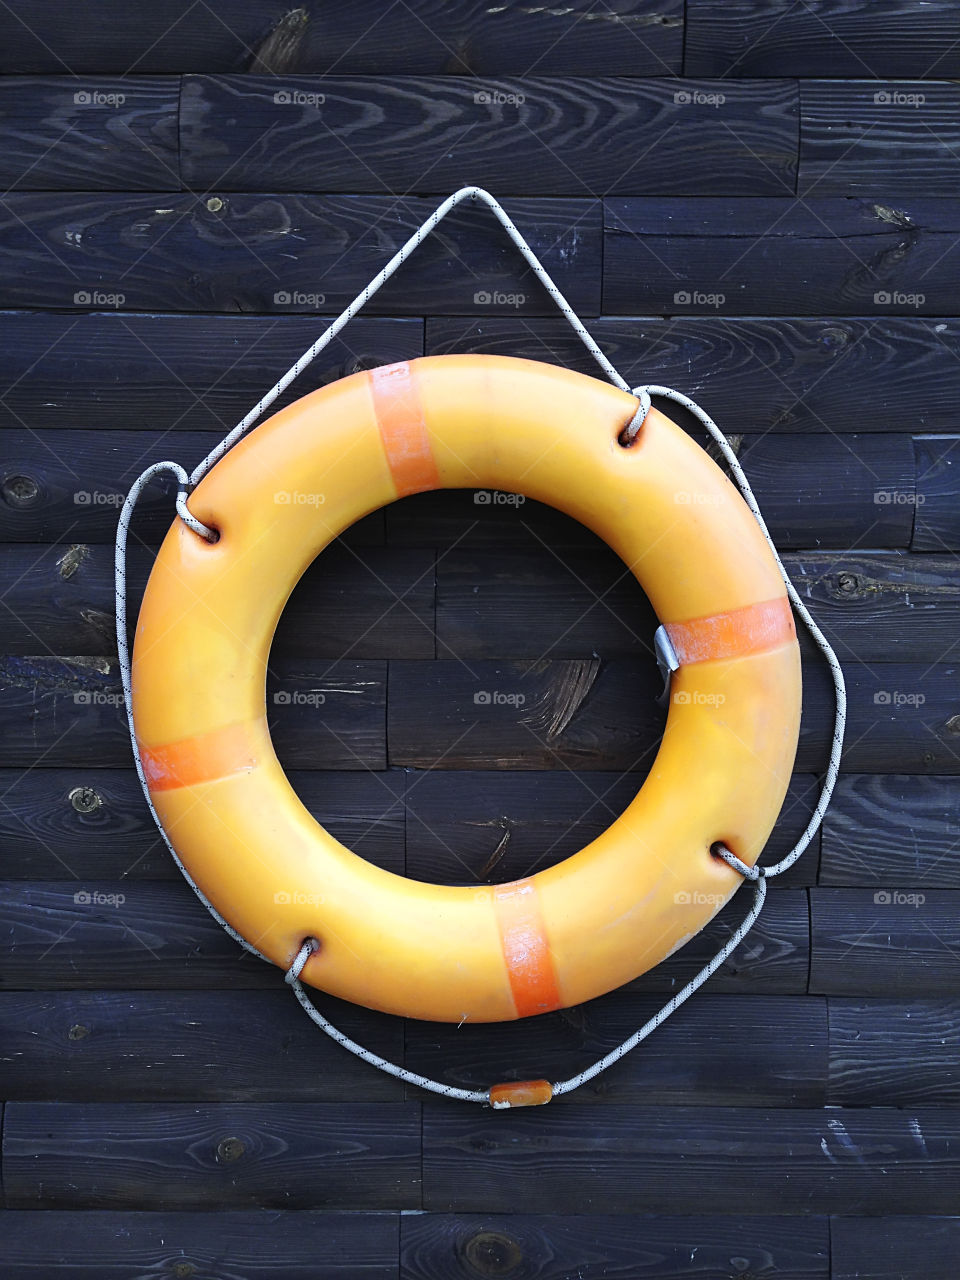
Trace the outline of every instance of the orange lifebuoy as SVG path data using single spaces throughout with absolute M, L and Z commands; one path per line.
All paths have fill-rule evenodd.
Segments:
M 163 543 L 147 587 L 136 632 L 132 677 L 135 730 L 151 800 L 174 848 L 196 883 L 230 925 L 285 969 L 309 936 L 321 942 L 302 970 L 303 981 L 363 1005 L 411 1017 L 454 1022 L 509 1020 L 579 1003 L 612 989 L 652 967 L 700 930 L 742 881 L 739 873 L 710 854 L 719 840 L 750 867 L 762 851 L 784 799 L 798 741 L 801 687 L 798 643 L 782 576 L 762 533 L 740 495 L 709 457 L 673 422 L 652 408 L 630 448 L 619 437 L 638 410 L 637 397 L 588 377 L 529 361 L 487 356 L 442 356 L 361 372 L 305 397 L 262 424 L 214 465 L 189 499 L 192 514 L 221 534 L 210 544 L 177 519 Z M 678 659 L 666 728 L 653 769 L 633 802 L 606 832 L 570 859 L 521 881 L 481 887 L 427 885 L 375 868 L 336 841 L 304 808 L 277 761 L 266 722 L 265 673 L 272 637 L 285 602 L 301 574 L 326 544 L 357 519 L 399 497 L 441 487 L 517 491 L 560 508 L 604 537 L 642 583 Z M 314 501 L 276 502 L 276 493 L 314 495 Z

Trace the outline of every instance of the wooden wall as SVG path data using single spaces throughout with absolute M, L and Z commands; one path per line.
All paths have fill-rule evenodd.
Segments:
M 289 1280 L 325 1277 L 955 1280 L 960 1239 L 960 503 L 960 86 L 960 8 L 950 0 L 571 0 L 563 5 L 351 2 L 56 5 L 8 0 L 0 13 L 0 690 L 2 1217 L 3 1280 L 149 1276 Z M 820 839 L 772 891 L 762 921 L 707 988 L 623 1064 L 547 1110 L 497 1114 L 423 1097 L 349 1057 L 309 1025 L 275 971 L 240 953 L 183 884 L 152 827 L 130 763 L 112 632 L 112 539 L 120 496 L 147 462 L 170 456 L 191 467 L 264 392 L 447 192 L 468 182 L 492 188 L 627 378 L 671 384 L 699 399 L 731 435 L 798 586 L 846 668 L 851 710 L 842 778 Z M 604 828 L 641 784 L 661 731 L 650 607 L 618 561 L 575 523 L 539 506 L 476 505 L 468 492 L 407 499 L 358 525 L 305 575 L 276 636 L 270 689 L 325 689 L 325 708 L 269 702 L 274 741 L 301 797 L 338 837 L 381 866 L 430 881 L 511 879 L 568 855 Z M 432 352 L 495 351 L 593 370 L 486 210 L 465 205 L 298 383 L 298 394 L 358 369 Z M 452 1028 L 395 1020 L 319 998 L 320 1007 L 376 1050 L 462 1085 L 575 1071 L 627 1035 L 728 936 L 747 905 L 741 896 L 705 934 L 653 973 L 594 1004 L 514 1026 Z M 822 665 L 808 648 L 798 770 L 767 858 L 779 856 L 805 825 L 827 755 L 831 697 Z M 156 484 L 136 517 L 131 583 L 136 598 L 173 509 L 171 487 Z M 545 737 L 510 705 L 477 709 L 478 689 L 517 690 L 560 731 Z

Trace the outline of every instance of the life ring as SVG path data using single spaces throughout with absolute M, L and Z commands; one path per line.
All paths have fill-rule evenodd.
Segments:
M 363 371 L 306 396 L 274 415 L 224 455 L 189 497 L 191 514 L 221 534 L 213 544 L 176 519 L 163 543 L 145 592 L 136 632 L 132 674 L 135 730 L 151 799 L 169 839 L 197 885 L 231 926 L 285 970 L 310 936 L 321 944 L 302 969 L 302 980 L 339 997 L 394 1014 L 445 1022 L 510 1020 L 578 1004 L 636 978 L 695 936 L 743 881 L 739 873 L 710 852 L 719 840 L 751 867 L 765 844 L 784 800 L 798 741 L 801 694 L 799 647 L 782 576 L 750 510 L 713 461 L 672 421 L 652 407 L 630 448 L 619 437 L 638 412 L 637 397 L 589 377 L 531 361 L 489 356 L 439 356 Z M 319 552 L 354 521 L 400 497 L 441 487 L 520 492 L 560 509 L 602 536 L 640 580 L 678 658 L 666 727 L 653 768 L 634 801 L 606 832 L 568 860 L 523 880 L 491 886 L 436 886 L 403 878 L 367 863 L 331 836 L 305 809 L 276 759 L 266 720 L 265 672 L 274 629 L 293 586 Z

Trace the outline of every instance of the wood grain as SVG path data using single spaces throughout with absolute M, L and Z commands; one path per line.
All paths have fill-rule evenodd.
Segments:
M 536 1111 L 511 1111 L 492 1118 L 447 1103 L 424 1107 L 424 1207 L 434 1211 L 588 1213 L 697 1213 L 703 1210 L 705 1190 L 729 1173 L 731 1156 L 735 1153 L 737 1196 L 712 1198 L 711 1207 L 737 1220 L 746 1204 L 771 1214 L 848 1213 L 953 1213 L 960 1184 L 957 1150 L 957 1117 L 950 1111 L 912 1113 L 889 1110 L 811 1110 L 677 1107 L 668 1109 L 612 1103 L 603 1108 L 574 1103 L 554 1111 L 547 1130 Z
M 185 8 L 174 0 L 163 0 L 137 11 L 135 23 L 122 0 L 101 0 L 95 25 L 80 11 L 65 10 L 54 25 L 42 0 L 13 0 L 9 7 L 12 19 L 0 60 L 2 72 L 104 72 L 155 74 L 159 72 L 219 72 L 381 74 L 523 74 L 664 75 L 681 71 L 684 7 L 681 0 L 660 0 L 654 7 L 639 0 L 618 0 L 600 11 L 588 0 L 572 0 L 559 9 L 484 5 L 472 0 L 419 0 L 415 16 L 401 7 L 384 7 L 375 0 L 357 0 L 335 12 L 317 0 L 307 0 L 292 11 L 265 0 L 233 0 L 227 18 L 212 7 Z
M 956 426 L 955 405 L 960 392 L 960 323 L 950 318 L 879 314 L 860 317 L 738 317 L 719 314 L 663 317 L 599 316 L 588 325 L 603 351 L 632 386 L 649 383 L 674 387 L 702 403 L 726 431 L 829 432 L 894 432 L 904 429 L 904 419 L 891 406 L 907 405 L 910 430 L 952 432 Z M 451 317 L 428 317 L 426 332 L 426 354 L 481 353 L 518 356 L 563 365 L 602 379 L 596 362 L 562 318 L 544 317 L 531 326 L 520 319 L 500 316 L 471 322 Z M 660 407 L 669 415 L 679 413 L 677 405 L 663 401 Z
M 245 1280 L 390 1280 L 396 1277 L 398 1217 L 391 1212 L 281 1211 L 170 1212 L 48 1210 L 41 1215 L 29 1210 L 6 1210 L 3 1215 L 6 1280 L 41 1280 L 53 1274 L 66 1280 L 86 1280 L 91 1274 L 144 1275 L 167 1272 L 174 1276 L 202 1275 L 205 1280 L 234 1280 L 240 1267 Z M 229 1242 L 229 1258 L 223 1242 Z
M 821 888 L 810 891 L 812 942 L 810 992 L 841 996 L 882 996 L 889 999 L 956 994 L 960 988 L 960 895 L 956 891 L 931 889 L 917 890 L 900 884 L 878 889 Z
M 960 436 L 938 438 L 923 436 L 915 439 L 917 474 L 916 482 L 917 512 L 911 549 L 917 551 L 954 551 L 960 549 L 960 460 Z
M 676 79 L 496 77 L 286 77 L 246 75 L 184 78 L 181 112 L 181 158 L 185 183 L 192 189 L 314 191 L 447 193 L 467 185 L 533 195 L 566 191 L 574 195 L 639 194 L 734 195 L 746 187 L 756 194 L 781 195 L 795 191 L 798 117 L 797 88 L 791 81 L 689 82 L 678 89 Z
M 7 1105 L 3 1138 L 6 1204 L 13 1208 L 130 1208 L 146 1201 L 158 1208 L 401 1208 L 420 1204 L 419 1107 L 413 1104 L 345 1103 L 208 1103 L 204 1104 L 15 1102 Z
M 207 312 L 340 313 L 435 209 L 438 200 L 386 195 L 186 194 L 168 187 L 148 196 L 131 193 L 56 194 L 12 192 L 0 208 L 0 308 Z M 530 315 L 553 314 L 556 306 L 535 279 L 487 207 L 469 202 L 453 211 L 408 266 L 370 301 L 367 314 L 416 315 L 428 312 L 487 316 L 503 310 Z M 601 209 L 598 200 L 506 198 L 503 205 L 573 306 L 587 316 L 600 310 Z
M 960 210 L 954 200 L 912 196 L 889 203 L 883 192 L 870 198 L 816 197 L 794 201 L 743 197 L 736 199 L 663 198 L 655 201 L 616 197 L 605 200 L 604 312 L 634 314 L 830 316 L 863 315 L 951 315 L 960 282 L 960 256 L 951 252 L 960 231 Z
M 910 0 L 805 0 L 801 6 L 781 0 L 688 0 L 687 9 L 685 72 L 690 75 L 880 77 L 953 77 L 960 71 L 960 18 L 951 0 L 929 0 L 920 11 Z
M 674 1218 L 645 1215 L 641 1218 L 595 1214 L 534 1215 L 521 1213 L 489 1214 L 423 1214 L 401 1218 L 401 1269 L 404 1280 L 475 1280 L 479 1276 L 515 1273 L 540 1280 L 601 1280 L 703 1280 L 707 1277 L 763 1275 L 764 1270 L 785 1280 L 829 1280 L 829 1245 L 827 1220 L 823 1216 L 763 1218 L 745 1214 L 737 1220 L 702 1214 Z
M 137 78 L 99 75 L 95 77 L 13 77 L 0 79 L 0 182 L 6 193 L 15 190 L 151 190 L 180 184 L 180 165 L 178 151 L 180 81 L 178 77 Z
M 5 880 L 81 879 L 106 880 L 180 880 L 180 873 L 158 833 L 131 761 L 128 768 L 106 768 L 81 764 L 72 768 L 31 770 L 0 769 L 0 872 Z M 406 780 L 401 771 L 292 770 L 286 774 L 302 803 L 333 835 L 365 859 L 399 875 L 404 873 L 405 812 L 403 798 Z
M 823 825 L 820 882 L 825 885 L 886 887 L 891 884 L 907 884 L 913 889 L 937 888 L 960 889 L 960 862 L 955 818 L 960 808 L 960 777 L 896 774 L 842 774 Z
M 957 1107 L 960 1096 L 960 1054 L 957 1035 L 960 1022 L 960 1005 L 955 998 L 901 1000 L 880 998 L 870 1000 L 833 998 L 828 1001 L 830 1057 L 828 1096 L 831 1106 Z
M 957 1250 L 960 1245 L 960 1224 L 955 1216 L 941 1217 L 896 1215 L 882 1218 L 839 1217 L 831 1221 L 832 1280 L 860 1280 L 865 1271 L 877 1280 L 952 1280 L 956 1273 Z
M 181 431 L 198 430 L 226 431 L 241 419 L 335 317 L 331 315 L 150 315 L 127 311 L 88 311 L 78 307 L 70 312 L 0 311 L 0 424 L 7 427 L 104 429 Z M 363 369 L 423 355 L 423 325 L 419 320 L 360 315 L 304 371 L 273 408 L 278 408 L 329 383 Z M 169 448 L 179 449 L 178 440 L 170 439 Z

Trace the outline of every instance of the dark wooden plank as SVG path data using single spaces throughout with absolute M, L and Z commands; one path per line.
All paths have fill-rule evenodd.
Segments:
M 855 1218 L 839 1217 L 831 1219 L 831 1280 L 859 1280 L 868 1275 L 873 1280 L 955 1280 L 960 1242 L 960 1217 L 897 1216 Z
M 960 133 L 957 126 L 960 86 L 899 79 L 889 82 L 863 78 L 851 81 L 806 81 L 801 84 L 801 126 L 799 192 L 808 196 L 861 195 L 886 199 L 895 194 L 909 200 L 918 195 L 953 195 L 960 177 Z
M 960 284 L 960 257 L 951 251 L 960 233 L 960 208 L 955 200 L 911 197 L 893 207 L 884 200 L 834 197 L 790 201 L 747 197 L 736 199 L 663 198 L 656 200 L 614 197 L 605 201 L 604 312 L 629 314 L 794 315 L 902 314 L 911 316 L 951 314 Z
M 676 79 L 583 78 L 580 71 L 572 78 L 382 77 L 265 77 L 251 75 L 185 78 L 181 114 L 181 158 L 185 183 L 192 189 L 380 192 L 413 191 L 445 194 L 467 184 L 533 195 L 653 194 L 734 195 L 746 188 L 758 195 L 794 193 L 796 176 L 798 104 L 796 84 L 789 81 L 686 81 L 679 89 Z
M 13 657 L 0 659 L 0 706 L 6 721 L 6 735 L 0 747 L 0 766 L 16 767 L 41 762 L 45 767 L 86 766 L 94 751 L 98 766 L 129 767 L 132 758 L 117 662 L 106 658 Z M 321 659 L 292 659 L 271 665 L 267 679 L 267 717 L 280 763 L 292 768 L 385 769 L 384 741 L 386 673 L 382 662 L 332 662 Z
M 811 890 L 812 949 L 810 991 L 826 995 L 905 997 L 957 994 L 960 987 L 960 893 L 951 890 L 917 889 L 901 884 L 878 889 L 823 888 Z
M 135 23 L 122 0 L 100 0 L 96 25 L 87 21 L 82 11 L 65 11 L 53 25 L 42 0 L 12 0 L 0 71 L 157 73 L 162 72 L 217 72 L 381 74 L 527 74 L 662 75 L 682 70 L 683 0 L 661 0 L 654 7 L 642 0 L 617 0 L 601 12 L 590 0 L 574 0 L 560 8 L 491 6 L 471 0 L 420 0 L 414 15 L 401 7 L 384 6 L 375 0 L 358 0 L 336 13 L 317 0 L 308 0 L 291 10 L 266 0 L 233 0 L 226 19 L 216 8 L 201 5 L 188 9 L 174 0 L 163 0 L 137 13 Z
M 0 872 L 5 880 L 63 879 L 65 875 L 100 880 L 180 880 L 180 873 L 159 836 L 131 762 L 129 770 L 81 766 L 70 769 L 0 769 Z M 309 811 L 337 838 L 362 857 L 397 874 L 404 874 L 405 815 L 402 799 L 406 776 L 401 772 L 289 770 L 288 779 Z
M 634 774 L 638 785 L 649 768 L 662 731 L 663 713 L 655 700 L 663 685 L 652 661 L 626 658 L 609 660 L 473 661 L 402 662 L 391 664 L 388 716 L 388 748 L 390 765 L 419 768 L 466 769 L 483 768 L 612 770 Z M 957 773 L 960 769 L 956 692 L 957 666 L 944 663 L 863 663 L 844 653 L 848 698 L 847 735 L 842 765 L 849 771 Z M 796 767 L 802 773 L 824 768 L 833 718 L 833 689 L 820 656 L 804 662 L 804 705 Z
M 414 1104 L 351 1103 L 252 1104 L 67 1103 L 20 1102 L 7 1104 L 4 1131 L 4 1179 L 7 1205 L 12 1208 L 321 1208 L 417 1208 L 420 1194 L 420 1108 Z
M 522 878 L 573 855 L 602 833 L 624 810 L 639 790 L 635 775 L 572 772 L 565 769 L 539 773 L 479 770 L 474 772 L 431 771 L 410 775 L 406 794 L 407 818 L 407 875 L 434 884 L 466 879 L 477 882 L 499 882 Z M 798 774 L 792 781 L 780 819 L 761 859 L 765 864 L 775 862 L 787 852 L 804 829 L 815 804 L 819 788 L 815 778 Z M 769 882 L 771 888 L 814 884 L 817 880 L 817 843 L 785 874 Z
M 407 1280 L 474 1280 L 479 1275 L 509 1274 L 507 1267 L 537 1280 L 600 1280 L 601 1276 L 614 1280 L 704 1280 L 708 1277 L 770 1275 L 783 1280 L 828 1280 L 830 1255 L 827 1220 L 821 1216 L 782 1218 L 741 1217 L 736 1223 L 726 1218 L 701 1216 L 678 1217 L 582 1215 L 511 1215 L 423 1214 L 401 1218 L 401 1275 Z
M 375 547 L 355 549 L 336 544 L 322 553 L 305 572 L 284 609 L 271 650 L 272 658 L 337 658 L 434 657 L 434 552 L 426 550 Z M 114 598 L 114 551 L 107 543 L 0 545 L 0 651 L 10 654 L 73 653 L 110 656 L 116 653 Z M 141 600 L 153 559 L 152 549 L 132 544 L 127 559 L 128 591 L 133 602 Z M 135 618 L 130 616 L 131 637 Z
M 960 437 L 925 437 L 915 438 L 917 512 L 911 549 L 917 551 L 960 550 L 960 465 Z
M 88 879 L 34 883 L 8 881 L 0 883 L 0 934 L 8 948 L 2 984 L 8 989 L 165 990 L 226 988 L 282 990 L 281 974 L 274 966 L 258 961 L 230 939 L 199 902 L 186 883 L 146 883 L 129 879 L 102 881 Z M 711 981 L 710 992 L 748 992 L 772 995 L 797 995 L 807 990 L 809 923 L 806 895 L 802 890 L 783 889 L 771 895 L 757 925 Z M 748 896 L 739 893 L 695 939 L 656 969 L 630 985 L 630 990 L 650 994 L 672 994 L 686 983 L 729 938 L 749 907 Z
M 960 74 L 960 16 L 951 0 L 926 0 L 921 9 L 909 0 L 805 0 L 800 6 L 787 0 L 688 0 L 684 70 L 688 75 L 882 77 L 948 77 Z
M 99 75 L 95 77 L 5 78 L 0 81 L 0 184 L 6 190 L 149 190 L 179 185 L 178 125 L 180 77 L 135 78 Z
M 827 1031 L 825 1002 L 803 997 L 737 997 L 710 995 L 694 997 L 634 1052 L 562 1102 L 634 1102 L 667 1106 L 689 1104 L 790 1107 L 823 1105 L 826 1101 Z M 655 1014 L 664 998 L 618 993 L 580 1007 L 515 1024 L 459 1027 L 411 1021 L 406 1028 L 406 1066 L 466 1088 L 485 1088 L 496 1081 L 538 1078 L 557 1080 L 571 1076 L 616 1047 Z
M 770 435 L 734 437 L 734 443 L 775 541 L 782 548 L 907 547 L 913 534 L 915 458 L 907 435 L 822 435 L 813 446 L 808 435 Z M 531 500 L 517 504 L 506 496 L 471 490 L 451 490 L 405 498 L 386 510 L 388 540 L 396 545 L 455 546 L 458 551 L 512 543 L 543 554 L 547 547 L 561 553 L 570 548 L 595 550 L 599 541 L 578 524 Z
M 594 652 L 604 657 L 648 653 L 657 619 L 636 580 L 612 552 L 558 554 L 551 545 L 537 545 L 534 550 L 503 552 L 454 550 L 440 556 L 437 566 L 437 643 L 440 657 L 479 658 L 582 657 Z M 960 565 L 955 557 L 874 553 L 815 553 L 786 555 L 785 567 L 818 623 L 843 656 L 855 654 L 862 661 L 939 661 L 952 650 L 960 625 Z M 7 597 L 12 605 L 21 598 L 19 588 Z M 808 633 L 800 627 L 801 643 Z
M 227 431 L 207 431 L 185 434 L 172 442 L 166 432 L 66 430 L 59 428 L 43 432 L 41 444 L 37 434 L 27 428 L 0 432 L 0 455 L 4 459 L 0 476 L 0 541 L 48 541 L 73 543 L 114 542 L 119 511 L 132 482 L 148 464 L 168 457 L 190 469 L 221 440 Z M 132 524 L 131 545 L 144 541 L 160 542 L 175 518 L 176 479 L 165 471 L 143 489 Z M 384 516 L 376 511 L 347 530 L 342 540 L 353 547 L 383 542 Z
M 957 856 L 956 818 L 960 808 L 960 778 L 901 774 L 847 774 L 840 777 L 822 829 L 821 883 L 825 885 L 884 887 L 898 882 L 913 888 L 960 888 L 960 860 Z
M 357 1060 L 315 1027 L 282 984 L 272 991 L 160 992 L 74 991 L 42 994 L 35 992 L 0 992 L 0 1090 L 8 1100 L 151 1101 L 369 1101 L 401 1099 L 403 1086 L 391 1076 Z M 318 995 L 317 1003 L 339 1028 L 379 1054 L 399 1062 L 403 1055 L 403 1021 Z M 804 1064 L 796 1063 L 796 1088 L 815 1088 L 813 1075 L 803 1084 Z M 783 1025 L 798 1026 L 796 1017 Z
M 960 1101 L 960 1003 L 956 999 L 922 1000 L 852 1000 L 832 997 L 829 1001 L 829 1076 L 828 1095 L 831 1105 L 852 1106 L 926 1106 L 957 1107 Z
M 11 428 L 28 424 L 35 431 L 50 427 L 142 430 L 216 430 L 225 435 L 314 341 L 334 317 L 305 315 L 146 315 L 126 311 L 92 312 L 77 308 L 76 313 L 0 311 L 0 423 Z M 423 355 L 423 326 L 420 320 L 359 316 L 338 336 L 286 391 L 271 411 L 328 383 L 363 369 Z
M 197 196 L 167 189 L 150 195 L 11 193 L 0 209 L 0 307 L 150 311 L 340 312 L 356 296 L 435 209 L 439 200 L 378 195 L 214 194 Z M 398 316 L 432 312 L 473 315 L 509 311 L 532 315 L 555 314 L 555 307 L 486 205 L 469 201 L 452 212 L 409 264 L 369 302 L 367 312 Z M 506 198 L 503 204 L 573 307 L 587 315 L 599 312 L 601 277 L 601 209 L 598 200 Z
M 394 1213 L 289 1212 L 265 1211 L 176 1212 L 49 1210 L 40 1215 L 30 1210 L 6 1210 L 2 1216 L 6 1280 L 45 1280 L 54 1273 L 63 1280 L 91 1280 L 95 1275 L 135 1276 L 166 1273 L 176 1277 L 204 1276 L 204 1280 L 234 1280 L 239 1268 L 245 1280 L 392 1280 L 397 1276 L 397 1217 Z
M 960 322 L 946 318 L 881 315 L 827 318 L 741 318 L 722 315 L 636 318 L 601 316 L 588 325 L 599 345 L 632 386 L 644 382 L 675 387 L 703 404 L 727 432 L 736 432 L 744 425 L 765 431 L 822 433 L 837 431 L 901 431 L 905 422 L 888 409 L 893 402 L 909 402 L 909 425 L 927 431 L 956 431 L 955 405 L 960 394 Z M 518 356 L 571 367 L 598 378 L 603 376 L 592 357 L 564 320 L 545 317 L 532 326 L 518 318 L 496 317 L 467 324 L 462 318 L 430 317 L 426 329 L 426 354 L 481 353 Z M 665 413 L 678 412 L 677 406 L 662 402 Z
M 957 1136 L 960 1120 L 953 1111 L 914 1114 L 890 1110 L 809 1110 L 685 1107 L 666 1108 L 611 1104 L 602 1109 L 585 1104 L 557 1107 L 547 1128 L 536 1111 L 510 1111 L 492 1117 L 444 1103 L 424 1106 L 424 1208 L 435 1211 L 587 1213 L 697 1213 L 703 1210 L 705 1190 L 709 1189 L 711 1208 L 737 1218 L 746 1206 L 771 1214 L 923 1212 L 950 1213 L 955 1209 L 960 1180 Z M 715 1187 L 734 1166 L 737 1195 L 716 1195 Z

